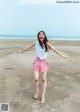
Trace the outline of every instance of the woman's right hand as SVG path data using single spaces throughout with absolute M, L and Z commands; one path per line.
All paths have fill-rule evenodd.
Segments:
M 18 51 L 15 53 L 22 53 L 22 51 Z

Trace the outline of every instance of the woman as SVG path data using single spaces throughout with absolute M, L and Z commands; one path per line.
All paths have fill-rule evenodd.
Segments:
M 53 50 L 53 51 L 63 58 L 66 59 L 69 57 L 65 56 L 58 51 L 58 50 L 53 47 L 53 46 L 48 40 L 44 31 L 40 31 L 37 36 L 37 41 L 35 41 L 31 44 L 25 48 L 21 51 L 16 52 L 19 53 L 21 53 L 27 51 L 33 47 L 35 46 L 36 48 L 36 57 L 33 64 L 34 74 L 35 85 L 35 89 L 34 98 L 37 99 L 38 97 L 39 91 L 38 86 L 39 74 L 41 71 L 42 75 L 42 94 L 41 103 L 45 103 L 45 98 L 46 90 L 47 82 L 46 77 L 49 66 L 48 61 L 47 63 L 47 58 L 49 49 Z

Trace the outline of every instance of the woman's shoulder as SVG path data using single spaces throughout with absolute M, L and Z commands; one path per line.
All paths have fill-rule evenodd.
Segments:
M 39 44 L 39 41 L 37 40 L 34 41 L 36 42 L 34 43 Z
M 46 43 L 48 47 L 50 44 L 50 42 L 48 41 Z
M 33 41 L 34 44 L 38 43 L 37 42 L 37 40 Z
M 49 50 L 52 45 L 50 41 L 48 41 L 46 42 L 48 49 L 49 47 Z
M 36 45 L 38 45 L 38 40 L 35 40 L 34 43 Z
M 49 41 L 47 41 L 46 44 L 48 45 L 52 45 L 53 43 Z

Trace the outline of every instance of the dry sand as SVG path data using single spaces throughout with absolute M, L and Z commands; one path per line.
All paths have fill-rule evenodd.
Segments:
M 64 54 L 69 56 L 70 58 L 67 60 L 62 58 L 50 50 L 48 58 L 49 65 L 50 67 L 47 76 L 47 80 L 48 84 L 47 85 L 46 100 L 46 104 L 40 104 L 40 100 L 35 100 L 32 98 L 34 91 L 34 75 L 33 71 L 32 64 L 35 58 L 35 52 L 34 48 L 29 51 L 25 52 L 21 54 L 17 54 L 16 51 L 21 50 L 26 46 L 30 44 L 34 40 L 28 40 L 20 39 L 10 40 L 3 39 L 5 40 L 0 40 L 0 103 L 9 103 L 10 108 L 10 112 L 80 112 L 80 41 L 51 41 L 51 42 L 54 46 L 56 48 L 61 52 Z M 40 90 L 39 97 L 41 97 L 42 88 L 41 75 L 40 73 L 39 88 L 39 92 Z

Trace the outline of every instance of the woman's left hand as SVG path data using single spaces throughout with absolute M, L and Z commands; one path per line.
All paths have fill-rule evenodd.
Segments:
M 69 57 L 67 56 L 61 56 L 65 59 L 69 59 Z

